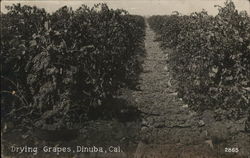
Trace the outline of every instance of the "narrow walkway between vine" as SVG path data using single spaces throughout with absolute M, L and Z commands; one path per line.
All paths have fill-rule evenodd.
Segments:
M 155 41 L 155 33 L 147 26 L 146 31 L 145 47 L 147 54 L 143 66 L 144 70 L 141 76 L 141 80 L 140 85 L 141 91 L 137 91 L 133 93 L 139 109 L 146 115 L 142 120 L 141 137 L 141 141 L 138 146 L 135 155 L 136 158 L 149 157 L 155 157 L 159 158 L 162 157 L 166 158 L 171 157 L 190 157 L 194 158 L 195 156 L 200 155 L 205 152 L 209 153 L 213 147 L 211 141 L 206 139 L 206 131 L 202 130 L 203 125 L 198 116 L 195 112 L 189 110 L 189 108 L 184 104 L 182 100 L 177 97 L 177 93 L 171 82 L 171 79 L 167 65 L 167 55 L 160 49 L 159 42 Z

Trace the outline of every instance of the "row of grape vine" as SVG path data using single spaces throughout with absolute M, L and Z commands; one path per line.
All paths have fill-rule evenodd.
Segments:
M 226 110 L 229 118 L 238 118 L 250 108 L 250 18 L 246 11 L 239 12 L 232 1 L 226 1 L 224 7 L 218 6 L 218 14 L 215 16 L 211 16 L 204 10 L 200 12 L 196 12 L 189 15 L 181 15 L 178 11 L 171 15 L 159 16 L 153 16 L 148 19 L 150 27 L 157 33 L 162 49 L 170 48 L 174 51 L 168 54 L 169 58 L 169 64 L 172 75 L 177 85 L 178 95 L 190 106 L 194 109 L 199 110 L 211 109 L 221 111 Z
M 2 103 L 1 111 L 2 117 L 10 119 L 17 123 L 24 122 L 34 123 L 41 122 L 36 125 L 53 124 L 54 128 L 79 120 L 86 119 L 89 109 L 96 106 L 102 106 L 105 101 L 115 96 L 118 90 L 124 87 L 130 87 L 137 78 L 141 68 L 138 58 L 142 54 L 141 47 L 142 47 L 145 33 L 145 23 L 143 17 L 128 14 L 125 10 L 117 9 L 111 9 L 105 4 L 98 4 L 91 8 L 84 5 L 75 10 L 66 6 L 59 9 L 53 13 L 49 13 L 42 9 L 25 5 L 16 4 L 7 7 L 8 13 L 1 13 L 1 105 Z

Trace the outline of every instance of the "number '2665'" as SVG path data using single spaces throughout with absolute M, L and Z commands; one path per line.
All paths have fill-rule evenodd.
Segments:
M 225 148 L 225 152 L 234 153 L 238 153 L 239 152 L 239 148 Z

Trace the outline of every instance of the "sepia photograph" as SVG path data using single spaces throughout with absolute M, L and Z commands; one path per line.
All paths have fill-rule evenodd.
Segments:
M 1 21 L 0 26 L 1 48 L 0 63 L 1 77 L 1 158 L 8 158 L 250 158 L 250 0 L 65 0 L 0 0 Z

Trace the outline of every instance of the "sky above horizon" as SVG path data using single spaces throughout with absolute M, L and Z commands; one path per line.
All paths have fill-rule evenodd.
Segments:
M 183 14 L 189 14 L 193 12 L 198 12 L 204 9 L 211 15 L 215 15 L 218 13 L 218 9 L 213 5 L 218 5 L 223 6 L 226 0 L 191 0 L 193 1 L 187 0 L 1 0 L 1 11 L 5 13 L 7 11 L 5 8 L 6 5 L 10 5 L 20 3 L 23 5 L 27 5 L 36 6 L 40 8 L 45 8 L 45 10 L 49 12 L 53 12 L 59 8 L 66 5 L 72 7 L 73 9 L 77 9 L 79 7 L 83 4 L 87 5 L 87 6 L 91 7 L 95 4 L 100 3 L 107 3 L 110 8 L 118 9 L 123 9 L 127 10 L 131 14 L 136 14 L 145 16 L 158 15 L 163 15 L 170 14 L 174 11 L 177 11 Z M 250 0 L 233 0 L 237 9 L 240 11 L 245 10 L 247 11 L 249 16 L 250 10 Z

